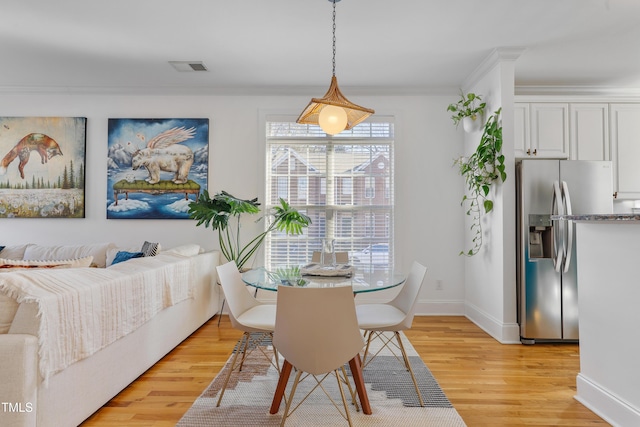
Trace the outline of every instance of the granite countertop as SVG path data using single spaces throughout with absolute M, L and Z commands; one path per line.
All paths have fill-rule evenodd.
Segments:
M 640 222 L 640 214 L 628 213 L 617 213 L 612 214 L 597 214 L 559 215 L 551 215 L 551 220 L 562 220 L 585 221 L 590 221 L 595 222 L 599 221 L 614 222 L 632 222 L 636 221 Z

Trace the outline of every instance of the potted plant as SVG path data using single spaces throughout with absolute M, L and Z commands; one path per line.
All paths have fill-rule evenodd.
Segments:
M 462 120 L 463 123 L 463 129 L 468 132 L 480 129 L 486 103 L 482 101 L 481 96 L 470 92 L 465 95 L 461 90 L 460 96 L 460 100 L 456 103 L 451 104 L 447 107 L 447 111 L 454 113 L 451 117 L 454 123 L 457 127 Z
M 196 226 L 204 225 L 206 227 L 211 227 L 213 231 L 218 231 L 219 244 L 221 252 L 227 261 L 235 261 L 238 269 L 242 270 L 245 264 L 259 248 L 268 234 L 275 230 L 282 231 L 288 234 L 295 235 L 302 234 L 303 230 L 311 223 L 311 219 L 290 206 L 284 199 L 280 198 L 279 205 L 274 207 L 266 215 L 269 219 L 269 224 L 265 230 L 254 237 L 247 244 L 240 239 L 241 223 L 242 214 L 253 215 L 260 213 L 260 205 L 257 198 L 246 200 L 238 198 L 224 191 L 219 192 L 211 198 L 205 189 L 197 200 L 189 204 L 189 217 L 198 221 Z
M 471 229 L 474 233 L 472 240 L 473 248 L 459 253 L 469 256 L 477 254 L 482 246 L 482 229 L 480 217 L 482 212 L 487 213 L 491 212 L 493 208 L 493 201 L 488 198 L 491 185 L 499 179 L 503 182 L 507 179 L 504 162 L 505 158 L 501 152 L 503 140 L 502 135 L 502 128 L 499 118 L 501 110 L 500 108 L 486 121 L 480 142 L 474 153 L 468 158 L 461 157 L 455 161 L 467 185 L 468 193 L 463 196 L 461 204 L 468 203 L 467 215 L 472 216 L 472 222 Z

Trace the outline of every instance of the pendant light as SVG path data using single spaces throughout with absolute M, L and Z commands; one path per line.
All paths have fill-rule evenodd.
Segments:
M 323 98 L 312 98 L 310 102 L 297 119 L 297 123 L 304 124 L 312 124 L 319 125 L 325 133 L 332 135 L 338 134 L 344 130 L 349 130 L 375 112 L 374 110 L 354 104 L 347 99 L 340 91 L 335 73 L 336 67 L 335 59 L 336 53 L 336 2 L 341 0 L 329 0 L 333 5 L 333 72 L 330 86 Z

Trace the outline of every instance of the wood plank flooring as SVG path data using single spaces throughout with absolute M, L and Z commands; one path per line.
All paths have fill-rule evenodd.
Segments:
M 415 317 L 413 327 L 406 334 L 468 426 L 574 426 L 609 426 L 604 421 L 574 399 L 576 379 L 579 368 L 579 346 L 574 344 L 501 345 L 466 318 L 446 316 Z M 226 362 L 235 343 L 242 335 L 231 327 L 227 315 L 223 317 L 219 328 L 216 316 L 82 424 L 83 427 L 173 427 Z

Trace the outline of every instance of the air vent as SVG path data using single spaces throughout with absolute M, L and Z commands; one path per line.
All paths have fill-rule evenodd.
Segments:
M 208 71 L 206 65 L 201 61 L 168 61 L 177 71 L 183 72 L 204 71 Z

